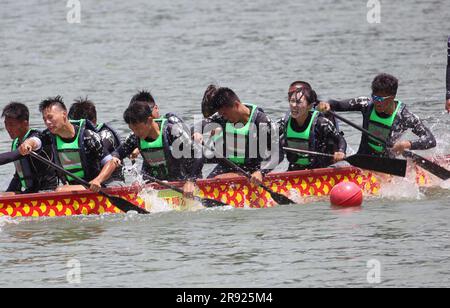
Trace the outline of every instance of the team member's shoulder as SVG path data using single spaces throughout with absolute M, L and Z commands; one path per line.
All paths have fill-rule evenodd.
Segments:
M 172 124 L 183 123 L 183 122 L 182 118 L 173 113 L 169 113 L 165 115 L 165 117 L 171 125 Z

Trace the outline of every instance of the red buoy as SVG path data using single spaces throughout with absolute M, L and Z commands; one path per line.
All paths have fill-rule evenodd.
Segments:
M 361 188 L 356 184 L 352 182 L 342 182 L 333 187 L 330 193 L 330 201 L 333 206 L 348 207 L 358 207 L 362 205 L 363 199 L 363 194 Z

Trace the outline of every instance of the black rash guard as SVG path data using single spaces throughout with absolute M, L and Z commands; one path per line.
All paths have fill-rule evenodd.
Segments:
M 22 157 L 18 150 L 15 151 L 2 153 L 0 155 L 0 165 L 4 165 L 15 161 L 21 159 Z

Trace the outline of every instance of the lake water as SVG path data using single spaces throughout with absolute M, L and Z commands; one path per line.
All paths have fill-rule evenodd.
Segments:
M 381 2 L 381 23 L 373 25 L 367 21 L 368 8 L 365 1 L 282 1 L 278 0 L 222 1 L 161 1 L 152 0 L 106 1 L 81 0 L 81 24 L 68 24 L 66 1 L 19 1 L 3 0 L 0 15 L 0 107 L 11 101 L 26 102 L 30 108 L 32 127 L 44 128 L 37 105 L 44 97 L 62 95 L 69 105 L 75 97 L 88 95 L 97 105 L 100 121 L 109 122 L 123 134 L 129 132 L 122 120 L 122 113 L 135 91 L 144 88 L 151 90 L 163 112 L 176 112 L 189 123 L 200 111 L 200 102 L 206 86 L 211 82 L 233 88 L 243 101 L 260 105 L 274 119 L 281 117 L 287 109 L 287 88 L 293 80 L 308 80 L 322 97 L 343 98 L 370 94 L 370 84 L 374 76 L 381 72 L 391 73 L 400 79 L 399 98 L 433 130 L 438 140 L 438 148 L 421 154 L 450 153 L 449 136 L 450 116 L 443 112 L 445 88 L 446 50 L 450 16 L 447 1 Z M 287 206 L 258 210 L 225 208 L 191 212 L 163 212 L 147 216 L 121 215 L 23 220 L 0 217 L 0 287 L 12 286 L 29 287 L 107 286 L 124 287 L 249 287 L 388 286 L 425 287 L 450 286 L 449 193 L 448 186 L 421 191 L 409 184 L 403 183 L 390 188 L 379 197 L 367 199 L 360 210 L 332 210 L 326 200 L 307 205 Z M 357 149 L 360 133 L 343 125 L 351 149 Z M 13 165 L 0 167 L 1 185 L 5 189 L 13 173 Z M 0 130 L 0 152 L 7 151 L 11 142 L 2 124 Z M 73 268 L 80 269 L 80 284 L 69 284 Z M 360 115 L 354 114 L 346 117 L 360 122 Z M 380 276 L 369 274 L 378 267 Z

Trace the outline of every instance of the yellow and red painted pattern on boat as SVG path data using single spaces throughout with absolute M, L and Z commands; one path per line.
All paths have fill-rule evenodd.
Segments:
M 82 215 L 98 215 L 106 213 L 120 213 L 119 209 L 112 205 L 106 197 L 87 191 L 69 193 L 57 192 L 12 196 L 14 197 L 0 197 L 0 216 L 21 217 L 39 217 L 44 216 L 48 217 Z M 380 187 L 380 183 L 373 173 L 354 168 L 347 168 L 333 169 L 329 168 L 315 170 L 273 174 L 268 176 L 265 182 L 273 191 L 290 196 L 326 196 L 337 183 L 344 181 L 357 183 L 366 194 L 376 194 Z M 251 184 L 244 177 L 237 177 L 227 179 L 199 180 L 197 184 L 199 188 L 199 196 L 218 200 L 235 207 L 244 207 L 263 208 L 275 205 L 268 192 Z M 138 195 L 137 187 L 109 188 L 108 193 L 121 197 L 141 207 L 145 207 L 144 201 Z M 153 187 L 158 190 L 158 196 L 171 205 L 180 206 L 183 202 L 182 196 L 157 186 Z M 182 183 L 173 183 L 181 187 Z M 147 204 L 147 208 L 152 206 Z

